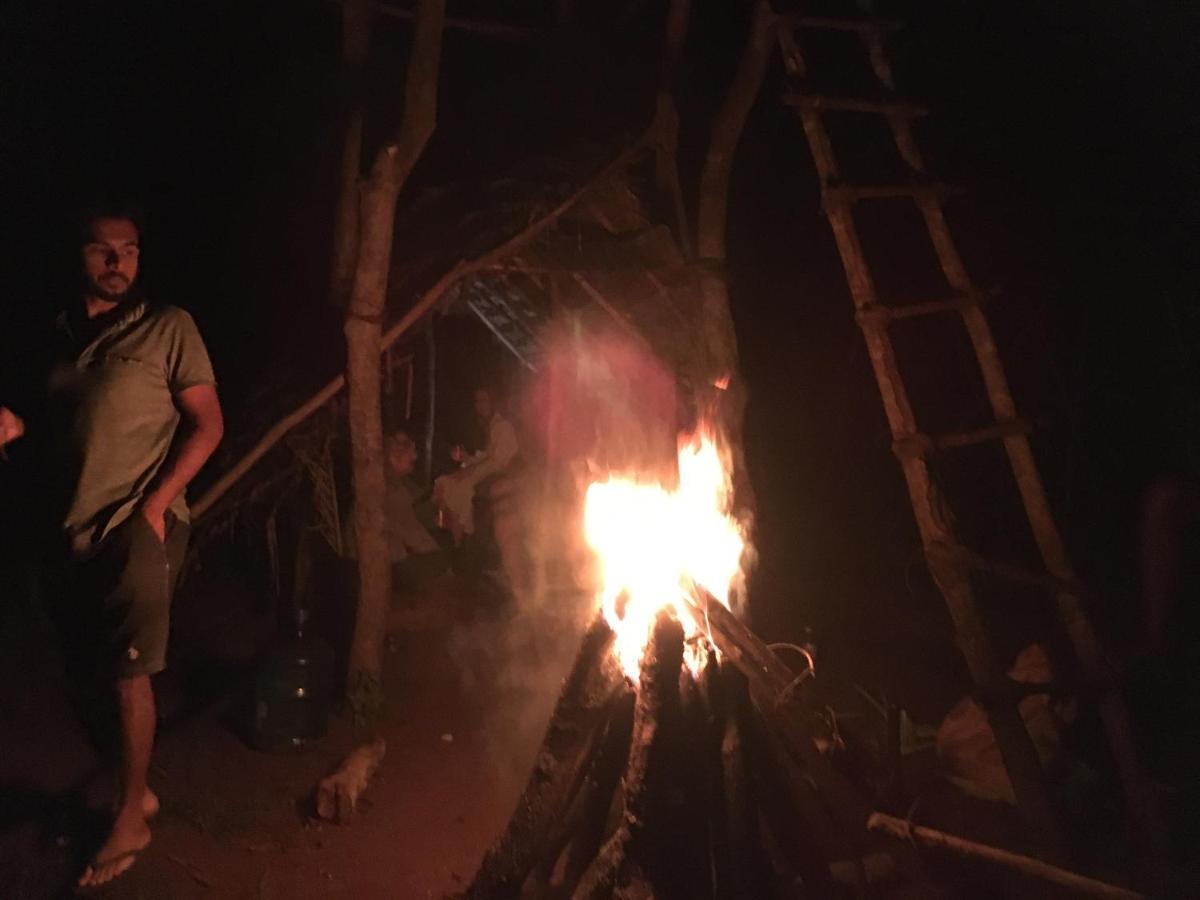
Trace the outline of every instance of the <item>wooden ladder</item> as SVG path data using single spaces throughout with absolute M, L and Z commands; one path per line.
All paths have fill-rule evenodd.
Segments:
M 820 181 L 823 206 L 836 241 L 893 438 L 893 450 L 903 471 L 928 566 L 954 620 L 957 636 L 1013 784 L 1017 804 L 1043 851 L 1050 856 L 1061 855 L 1061 841 L 1037 753 L 1019 714 L 1013 687 L 995 658 L 970 578 L 974 570 L 1049 589 L 1056 601 L 1058 615 L 1073 646 L 1086 689 L 1094 696 L 1122 782 L 1132 825 L 1143 843 L 1141 859 L 1156 871 L 1165 857 L 1165 836 L 1152 792 L 1143 774 L 1125 708 L 1081 599 L 1082 592 L 1051 510 L 1029 440 L 1030 423 L 1019 416 L 982 303 L 984 295 L 972 281 L 954 241 L 944 211 L 944 200 L 954 189 L 931 180 L 913 130 L 913 121 L 928 111 L 898 99 L 884 38 L 899 25 L 871 18 L 826 18 L 798 15 L 777 16 L 777 37 L 792 89 L 783 100 L 798 113 Z M 930 468 L 931 454 L 989 441 L 1001 441 L 1046 572 L 1032 572 L 990 561 L 962 545 Z M 960 315 L 977 359 L 995 423 L 981 429 L 934 435 L 921 432 L 898 366 L 889 327 L 894 320 L 947 314 Z M 916 204 L 953 298 L 892 307 L 881 304 L 853 216 L 855 204 L 883 198 L 904 198 Z M 823 117 L 842 113 L 884 116 L 911 180 L 907 183 L 880 185 L 844 184 Z M 879 99 L 836 97 L 805 91 L 807 72 L 801 43 L 831 29 L 856 35 L 878 83 Z

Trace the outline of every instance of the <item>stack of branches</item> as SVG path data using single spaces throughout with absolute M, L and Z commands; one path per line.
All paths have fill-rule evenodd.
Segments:
M 768 897 L 793 884 L 824 886 L 863 874 L 853 866 L 830 866 L 830 860 L 857 858 L 855 843 L 837 821 L 853 822 L 860 837 L 871 809 L 847 795 L 851 790 L 823 759 L 809 729 L 816 726 L 799 704 L 778 702 L 796 677 L 790 670 L 766 705 L 755 706 L 756 681 L 780 672 L 753 661 L 757 653 L 775 657 L 761 642 L 745 643 L 746 630 L 728 613 L 715 622 L 697 606 L 702 632 L 688 652 L 698 663 L 684 665 L 684 628 L 668 611 L 660 614 L 649 637 L 636 684 L 625 676 L 613 651 L 614 633 L 600 616 L 590 627 L 558 701 L 528 783 L 504 834 L 486 855 L 465 896 L 473 898 Z M 835 784 L 831 794 L 844 807 L 835 812 L 814 788 L 814 779 L 783 751 L 788 729 L 804 729 L 821 777 Z M 714 637 L 733 624 L 738 635 L 719 642 Z M 713 645 L 722 641 L 730 648 L 718 658 Z M 739 663 L 757 673 L 748 680 Z
M 1066 894 L 1121 897 L 1137 895 L 1035 860 L 976 844 L 873 811 L 866 792 L 830 762 L 828 720 L 803 702 L 804 673 L 794 672 L 729 611 L 698 588 L 687 608 L 699 627 L 697 637 L 685 640 L 683 625 L 669 611 L 660 612 L 647 642 L 636 682 L 625 676 L 613 651 L 614 633 L 599 615 L 588 630 L 558 700 L 526 786 L 504 833 L 485 855 L 464 897 L 494 900 L 509 898 L 662 898 L 745 898 L 859 896 L 946 896 L 948 892 L 931 882 L 917 848 L 922 846 L 966 856 L 982 865 L 998 866 Z M 683 665 L 687 641 L 698 664 Z

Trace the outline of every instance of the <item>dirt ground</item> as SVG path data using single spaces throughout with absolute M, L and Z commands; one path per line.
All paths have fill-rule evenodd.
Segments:
M 446 574 L 415 594 L 398 595 L 393 608 L 385 671 L 386 709 L 369 727 L 336 714 L 328 735 L 297 754 L 270 754 L 254 750 L 240 736 L 236 712 L 256 663 L 272 644 L 277 616 L 247 575 L 228 565 L 183 591 L 174 608 L 171 667 L 155 684 L 161 722 L 149 781 L 163 802 L 151 845 L 127 874 L 89 896 L 135 900 L 190 900 L 194 898 L 415 898 L 440 898 L 466 887 L 485 849 L 500 834 L 527 774 L 562 679 L 569 667 L 592 604 L 576 593 L 552 594 L 532 609 L 483 584 Z M 36 900 L 74 895 L 74 880 L 106 832 L 104 816 L 90 810 L 83 791 L 98 762 L 68 699 L 56 635 L 19 584 L 7 583 L 0 609 L 0 900 Z M 922 820 L 978 840 L 1023 850 L 1019 824 L 1009 808 L 963 798 L 931 770 L 905 775 L 921 800 Z M 312 787 L 353 748 L 380 735 L 388 750 L 354 821 L 341 825 L 322 824 L 312 816 Z M 1098 877 L 1120 878 L 1127 842 L 1109 808 L 1116 789 L 1099 787 L 1088 802 L 1079 801 L 1072 833 L 1088 838 L 1074 850 L 1083 868 Z M 993 870 L 948 866 L 940 875 L 967 896 L 1015 896 Z M 313 630 L 333 647 L 344 646 L 349 634 L 336 615 L 315 616 Z M 335 590 L 322 589 L 326 610 L 349 608 Z M 854 715 L 845 711 L 842 727 L 853 728 Z
M 246 664 L 271 636 L 271 615 L 232 601 L 214 607 L 194 598 L 177 609 L 176 631 L 190 631 L 188 657 L 207 663 L 182 666 L 184 686 L 166 679 L 155 685 L 165 723 L 161 726 L 149 780 L 163 801 L 152 844 L 128 873 L 91 896 L 161 900 L 200 898 L 436 898 L 466 886 L 485 848 L 502 829 L 528 768 L 557 685 L 554 673 L 575 639 L 552 622 L 516 621 L 510 605 L 481 605 L 469 586 L 449 575 L 395 612 L 385 674 L 386 711 L 373 727 L 357 726 L 345 715 L 334 718 L 328 736 L 296 755 L 271 755 L 249 748 L 229 725 L 230 700 L 248 670 Z M 0 896 L 17 899 L 70 896 L 72 880 L 103 831 L 103 820 L 86 811 L 79 789 L 96 762 L 64 694 L 54 634 L 42 625 L 31 605 L 9 604 L 4 612 L 0 715 L 5 751 L 0 757 Z M 355 821 L 342 825 L 321 824 L 310 816 L 311 789 L 351 748 L 379 734 L 388 750 Z M 513 673 L 502 658 L 515 640 L 525 640 L 528 671 Z M 193 679 L 207 680 L 208 695 L 199 702 L 180 699 Z

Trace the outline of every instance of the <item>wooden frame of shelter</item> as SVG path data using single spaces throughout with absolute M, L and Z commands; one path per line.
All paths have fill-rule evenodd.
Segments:
M 686 383 L 697 337 L 693 331 L 700 296 L 695 273 L 668 227 L 654 224 L 636 190 L 634 172 L 652 149 L 652 131 L 646 132 L 572 190 L 554 200 L 513 198 L 509 189 L 496 214 L 468 214 L 459 224 L 461 246 L 477 245 L 497 231 L 493 219 L 507 219 L 508 235 L 472 258 L 452 263 L 430 279 L 438 263 L 418 254 L 393 277 L 390 296 L 415 295 L 417 299 L 384 331 L 383 348 L 390 353 L 401 340 L 419 335 L 419 326 L 431 315 L 459 304 L 471 311 L 526 368 L 536 369 L 539 359 L 538 328 L 554 314 L 569 311 L 585 323 L 623 331 L 651 349 Z M 247 486 L 233 490 L 285 437 L 322 410 L 334 406 L 346 383 L 341 373 L 281 418 L 192 504 L 193 518 L 204 524 L 222 520 L 239 507 Z M 398 226 L 397 241 L 426 227 L 421 204 Z M 454 200 L 439 195 L 428 202 L 435 214 Z M 523 212 L 527 218 L 524 227 L 512 227 Z M 444 233 L 432 243 L 447 244 Z

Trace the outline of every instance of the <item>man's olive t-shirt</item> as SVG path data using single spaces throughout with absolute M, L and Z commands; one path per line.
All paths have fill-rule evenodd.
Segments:
M 64 513 L 62 523 L 73 554 L 88 556 L 98 543 L 134 512 L 145 493 L 152 488 L 171 447 L 180 418 L 173 396 L 193 386 L 216 384 L 209 357 L 191 316 L 174 306 L 156 307 L 141 301 L 127 311 L 119 311 L 94 334 L 80 334 L 88 328 L 65 314 L 58 319 L 58 353 L 49 380 L 49 407 L 52 444 L 58 456 L 56 478 Z M 182 521 L 189 521 L 187 506 L 182 493 L 169 508 Z

